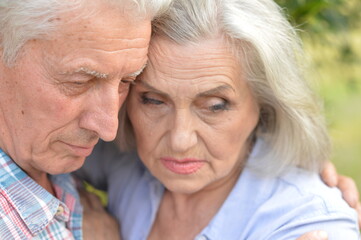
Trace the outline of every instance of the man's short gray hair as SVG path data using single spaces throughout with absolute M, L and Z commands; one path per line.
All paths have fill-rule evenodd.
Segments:
M 204 39 L 221 36 L 229 43 L 230 49 L 240 61 L 240 65 L 260 107 L 260 119 L 255 134 L 257 138 L 262 138 L 268 147 L 257 163 L 262 172 L 276 174 L 280 173 L 290 166 L 298 166 L 310 170 L 319 170 L 322 166 L 322 162 L 329 158 L 330 143 L 324 120 L 320 110 L 320 105 L 304 79 L 303 53 L 300 41 L 294 29 L 289 23 L 278 5 L 271 0 L 175 0 L 167 13 L 153 23 L 154 34 L 162 35 L 179 44 L 200 42 Z M 120 134 L 129 126 L 129 119 L 121 119 L 121 125 Z M 126 129 L 127 139 L 131 136 L 131 129 Z
M 15 60 L 18 52 L 27 41 L 34 39 L 44 38 L 48 36 L 54 31 L 60 22 L 55 20 L 63 13 L 79 9 L 86 4 L 93 2 L 97 2 L 100 4 L 111 4 L 128 9 L 133 9 L 138 12 L 133 11 L 134 17 L 143 16 L 152 19 L 156 17 L 167 9 L 172 0 L 0 0 L 0 50 L 2 53 L 2 59 L 7 65 L 11 65 Z

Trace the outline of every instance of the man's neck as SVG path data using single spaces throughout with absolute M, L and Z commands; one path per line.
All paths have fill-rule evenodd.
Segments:
M 51 194 L 55 196 L 55 192 L 52 184 L 49 178 L 48 174 L 44 173 L 40 173 L 34 174 L 27 173 L 30 177 L 42 187 L 46 190 Z

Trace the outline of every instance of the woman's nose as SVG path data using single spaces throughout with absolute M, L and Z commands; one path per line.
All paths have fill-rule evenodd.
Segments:
M 184 152 L 194 146 L 197 142 L 197 132 L 195 128 L 194 116 L 192 116 L 192 113 L 186 109 L 181 109 L 176 111 L 172 120 L 174 124 L 170 124 L 171 128 L 170 133 L 170 145 L 173 151 L 178 152 Z

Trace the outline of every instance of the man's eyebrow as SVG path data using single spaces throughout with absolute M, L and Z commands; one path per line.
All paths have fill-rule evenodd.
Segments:
M 81 67 L 73 72 L 78 73 L 83 73 L 93 76 L 97 78 L 99 78 L 103 79 L 108 78 L 109 75 L 108 74 L 97 72 L 99 71 L 92 70 L 88 68 L 84 67 Z
M 125 76 L 126 77 L 136 77 L 142 73 L 145 68 L 147 64 L 144 64 L 141 68 L 141 69 Z
M 82 73 L 96 77 L 96 78 L 105 79 L 109 77 L 109 74 L 99 72 L 95 70 L 90 69 L 86 67 L 80 67 L 73 72 L 76 73 Z M 144 64 L 141 68 L 141 69 L 137 71 L 127 75 L 124 77 L 135 77 L 142 73 L 146 66 L 146 64 Z

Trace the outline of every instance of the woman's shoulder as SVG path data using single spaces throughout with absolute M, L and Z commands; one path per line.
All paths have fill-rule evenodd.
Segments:
M 298 168 L 289 168 L 286 173 L 275 178 L 275 186 L 272 198 L 276 201 L 281 201 L 286 206 L 293 207 L 302 206 L 303 201 L 306 204 L 303 210 L 310 210 L 303 213 L 303 216 L 311 216 L 315 214 L 344 214 L 349 215 L 352 217 L 356 217 L 354 209 L 350 208 L 347 203 L 343 200 L 341 192 L 336 188 L 328 187 L 321 179 L 319 174 Z
M 336 188 L 330 188 L 323 183 L 318 174 L 314 173 L 298 168 L 288 168 L 286 173 L 276 177 L 265 177 L 253 172 L 252 170 L 245 170 L 243 178 L 244 184 L 250 184 L 254 190 L 253 196 L 255 197 L 253 202 L 255 211 L 249 217 L 249 223 L 256 225 L 262 221 L 263 227 L 262 239 L 293 239 L 305 232 L 312 230 L 321 229 L 326 231 L 330 234 L 330 239 L 358 239 L 358 234 L 357 215 L 354 209 L 350 208 L 342 198 L 340 191 Z
M 339 189 L 334 187 L 332 188 L 326 185 L 321 179 L 320 175 L 317 173 L 308 171 L 300 168 L 294 167 L 289 167 L 285 173 L 281 175 L 276 177 L 276 183 L 279 187 L 278 191 L 281 193 L 288 194 L 292 192 L 294 194 L 300 198 L 311 197 L 317 198 L 324 202 L 324 207 L 331 211 L 335 207 L 338 209 L 350 209 L 345 201 L 343 200 L 342 195 Z

